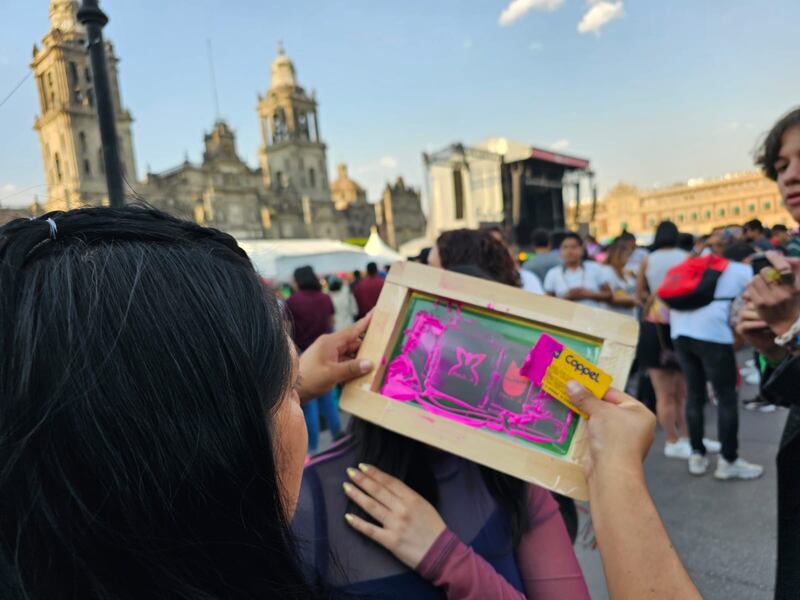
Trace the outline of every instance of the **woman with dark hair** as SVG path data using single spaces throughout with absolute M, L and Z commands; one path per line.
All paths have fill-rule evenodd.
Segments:
M 293 322 L 293 338 L 301 355 L 319 336 L 333 331 L 335 309 L 331 298 L 323 292 L 319 278 L 310 266 L 302 266 L 294 271 L 293 282 L 294 292 L 286 302 L 287 307 Z M 337 439 L 341 434 L 341 426 L 335 391 L 331 390 L 321 396 L 304 404 L 303 408 L 308 432 L 308 452 L 313 455 L 318 450 L 320 427 L 320 411 L 325 416 L 331 435 Z
M 379 598 L 441 598 L 438 588 L 448 589 L 447 598 L 460 598 L 467 590 L 475 598 L 535 598 L 552 599 L 589 597 L 558 503 L 548 491 L 389 431 L 355 416 L 351 421 L 350 436 L 312 460 L 306 470 L 294 526 L 316 578 L 347 593 Z M 341 495 L 341 474 L 346 471 L 356 483 L 360 474 L 349 466 L 370 465 L 365 472 L 390 475 L 399 493 L 413 494 L 419 503 L 418 539 L 425 540 L 427 550 L 422 557 L 401 548 L 380 552 L 370 540 L 351 529 L 362 523 L 350 514 L 345 522 L 340 516 L 371 503 L 355 485 L 344 483 L 346 496 Z M 441 255 L 443 262 L 458 261 L 448 269 L 478 278 L 491 278 L 483 266 L 501 264 L 499 248 L 514 266 L 504 245 L 486 243 L 483 233 L 462 230 L 441 235 L 431 256 Z M 573 501 L 564 497 L 564 507 L 578 524 Z M 467 247 L 470 240 L 490 255 L 482 257 Z
M 462 265 L 471 265 L 491 274 L 496 281 L 516 287 L 520 287 L 520 278 L 516 266 L 505 245 L 494 237 L 488 231 L 482 230 L 459 229 L 442 233 L 437 239 L 428 257 L 428 265 L 448 269 Z
M 656 414 L 665 434 L 664 455 L 669 458 L 688 460 L 691 454 L 685 411 L 687 390 L 684 376 L 680 369 L 671 337 L 668 307 L 659 300 L 655 293 L 670 269 L 687 259 L 690 253 L 679 248 L 680 234 L 676 224 L 664 220 L 657 227 L 651 253 L 641 263 L 636 286 L 638 296 L 644 304 L 643 316 L 637 348 L 638 365 L 647 371 L 656 396 Z M 707 448 L 719 451 L 719 444 L 707 439 Z
M 635 318 L 636 307 L 640 305 L 636 293 L 636 274 L 626 268 L 633 252 L 630 246 L 617 239 L 609 248 L 604 261 L 607 273 L 607 280 L 612 292 L 612 297 L 608 305 L 611 310 Z
M 370 372 L 372 363 L 354 358 L 370 320 L 366 318 L 347 330 L 322 336 L 297 359 L 277 300 L 265 290 L 246 255 L 231 236 L 143 207 L 81 209 L 14 221 L 0 228 L 0 598 L 12 600 L 123 600 L 143 598 L 260 599 L 332 598 L 332 594 L 309 584 L 297 555 L 295 539 L 287 524 L 295 513 L 306 443 L 299 403 L 321 395 L 336 383 Z M 615 391 L 602 400 L 574 394 L 571 401 L 593 416 L 587 425 L 592 466 L 587 472 L 598 539 L 612 596 L 641 597 L 654 588 L 671 597 L 698 597 L 666 535 L 645 486 L 641 462 L 653 437 L 652 417 L 636 401 Z M 395 547 L 396 553 L 412 559 L 438 529 L 427 526 L 420 535 L 391 534 L 390 540 L 353 516 L 353 526 Z M 404 519 L 404 524 L 427 524 L 432 508 L 423 500 L 414 507 L 423 519 Z M 389 483 L 405 499 L 410 490 L 397 480 Z M 370 481 L 389 476 L 367 465 Z M 446 590 L 449 597 L 466 597 L 470 590 Z M 552 567 L 541 575 L 558 577 L 560 570 Z
M 358 361 L 338 362 L 339 357 L 354 352 L 367 323 L 313 344 L 299 362 L 287 333 L 284 315 L 273 295 L 266 292 L 247 257 L 231 236 L 142 207 L 79 209 L 11 222 L 0 229 L 0 595 L 7 599 L 259 598 L 312 598 L 318 595 L 304 578 L 289 525 L 298 493 L 306 443 L 300 400 L 318 395 L 346 376 L 363 374 Z

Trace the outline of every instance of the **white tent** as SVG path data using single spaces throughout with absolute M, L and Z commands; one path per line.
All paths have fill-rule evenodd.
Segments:
M 404 261 L 405 257 L 400 254 L 387 245 L 381 238 L 378 233 L 376 228 L 372 227 L 370 235 L 367 242 L 364 247 L 364 252 L 371 257 L 377 262 L 388 263 L 388 264 L 399 261 Z
M 249 256 L 259 274 L 268 279 L 282 281 L 290 280 L 295 269 L 309 264 L 319 276 L 357 270 L 365 271 L 368 262 L 378 262 L 382 266 L 404 258 L 384 244 L 376 232 L 369 239 L 366 247 L 362 248 L 334 240 L 324 239 L 264 240 L 240 240 L 239 244 Z
M 374 260 L 360 248 L 339 241 L 324 239 L 294 239 L 292 240 L 247 240 L 239 241 L 239 245 L 246 251 L 260 275 L 268 279 L 283 281 L 290 280 L 295 269 L 309 264 L 319 276 L 355 270 L 364 270 L 367 263 Z

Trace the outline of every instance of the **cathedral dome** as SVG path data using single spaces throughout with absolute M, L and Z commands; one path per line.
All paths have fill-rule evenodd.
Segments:
M 271 87 L 296 86 L 295 73 L 295 68 L 293 62 L 285 53 L 281 43 L 278 48 L 278 55 L 272 63 L 271 68 Z

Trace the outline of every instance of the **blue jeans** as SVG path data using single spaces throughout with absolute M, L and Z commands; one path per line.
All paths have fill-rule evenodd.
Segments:
M 308 432 L 308 450 L 309 454 L 313 454 L 317 452 L 318 448 L 320 427 L 320 410 L 325 417 L 330 431 L 334 439 L 341 434 L 341 426 L 336 398 L 337 394 L 336 389 L 334 388 L 322 396 L 306 403 L 302 406 Z

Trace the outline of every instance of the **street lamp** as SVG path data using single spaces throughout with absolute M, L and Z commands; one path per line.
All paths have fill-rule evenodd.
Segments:
M 124 205 L 123 181 L 120 164 L 116 124 L 103 41 L 102 30 L 108 21 L 106 14 L 99 8 L 97 0 L 83 0 L 82 5 L 77 14 L 79 21 L 85 26 L 87 33 L 87 49 L 90 56 L 94 82 L 96 103 L 108 192 L 109 204 L 113 207 L 120 207 Z

